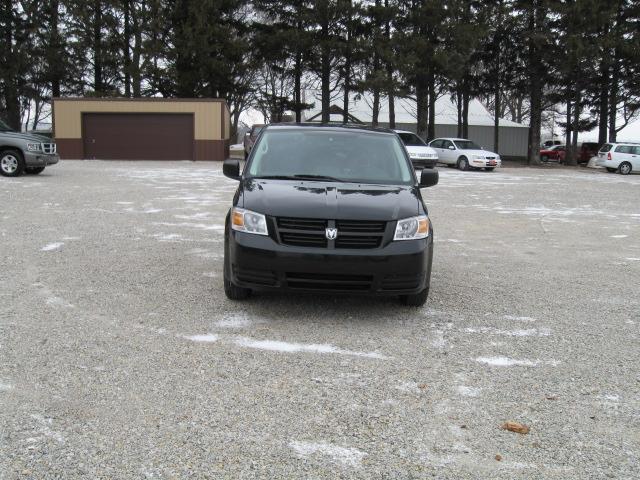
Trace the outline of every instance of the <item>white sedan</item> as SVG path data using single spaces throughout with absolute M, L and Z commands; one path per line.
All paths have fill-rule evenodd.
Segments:
M 434 168 L 438 160 L 438 156 L 435 150 L 427 145 L 419 136 L 412 132 L 401 130 L 395 130 L 402 141 L 414 167 Z
M 437 152 L 440 163 L 455 166 L 461 170 L 466 170 L 476 168 L 483 168 L 488 171 L 492 171 L 497 167 L 501 167 L 501 160 L 499 154 L 485 150 L 472 141 L 467 139 L 451 138 L 438 138 L 428 144 Z

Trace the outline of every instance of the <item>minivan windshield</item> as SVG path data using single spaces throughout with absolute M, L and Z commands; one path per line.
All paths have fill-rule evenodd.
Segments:
M 0 131 L 4 131 L 5 132 L 9 131 L 9 132 L 14 130 L 11 128 L 5 123 L 1 120 L 0 121 Z
M 482 148 L 472 141 L 468 140 L 456 140 L 454 142 L 458 149 L 465 150 L 481 150 Z
M 299 179 L 380 184 L 413 184 L 414 180 L 403 146 L 396 135 L 359 131 L 345 131 L 298 128 L 297 129 L 265 130 L 253 151 L 247 170 L 247 177 L 262 178 Z

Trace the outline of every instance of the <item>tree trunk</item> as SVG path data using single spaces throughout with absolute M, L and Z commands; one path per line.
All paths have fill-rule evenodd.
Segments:
M 103 82 L 102 59 L 102 41 L 101 37 L 102 17 L 102 9 L 101 0 L 94 0 L 93 33 L 94 74 L 94 92 L 97 97 L 103 94 Z
M 321 14 L 321 90 L 322 122 L 327 124 L 330 120 L 330 90 L 331 68 L 330 62 L 331 58 L 331 53 L 329 43 L 329 10 L 328 0 L 323 0 L 320 2 Z
M 58 0 L 51 0 L 50 9 L 49 13 L 50 17 L 51 33 L 51 45 L 48 47 L 54 51 L 50 53 L 50 60 L 47 67 L 52 69 L 51 84 L 51 93 L 53 98 L 59 98 L 61 94 L 61 71 L 59 65 L 54 67 L 53 63 L 59 61 L 59 59 L 53 57 L 61 53 L 60 50 L 59 15 L 59 4 Z
M 580 129 L 580 125 L 579 125 L 581 109 L 580 104 L 581 100 L 579 93 L 574 104 L 573 113 L 572 141 L 570 155 L 565 155 L 565 164 L 573 166 L 577 165 L 578 143 L 578 136 Z
M 302 95 L 301 88 L 302 66 L 302 55 L 300 51 L 297 51 L 295 55 L 294 78 L 294 99 L 295 121 L 298 122 L 302 122 Z M 303 28 L 298 24 L 299 29 Z
M 388 69 L 389 83 L 388 98 L 389 122 L 389 129 L 396 129 L 395 112 L 395 92 L 393 88 L 392 72 Z
M 498 81 L 496 81 L 494 95 L 494 133 L 493 146 L 494 152 L 499 154 L 499 140 L 500 114 L 500 100 L 501 102 L 500 93 L 500 85 Z
M 428 129 L 427 119 L 428 113 L 428 105 L 429 101 L 428 96 L 428 87 L 423 76 L 424 75 L 418 75 L 417 79 L 416 90 L 417 118 L 417 135 L 423 139 L 427 139 Z
M 469 136 L 469 110 L 470 96 L 465 86 L 465 91 L 463 94 L 463 98 L 462 121 L 462 137 L 468 140 Z
M 609 100 L 609 81 L 610 69 L 607 60 L 604 60 L 601 65 L 600 72 L 600 89 L 598 102 L 599 106 L 598 137 L 598 143 L 601 145 L 605 143 L 607 139 L 608 120 L 609 108 L 608 102 Z
M 572 150 L 571 140 L 572 124 L 572 106 L 571 99 L 568 97 L 566 107 L 567 111 L 566 112 L 566 118 L 565 141 L 565 158 L 573 155 Z
M 6 120 L 9 126 L 17 131 L 21 131 L 21 118 L 20 105 L 16 82 L 17 71 L 16 71 L 15 50 L 13 46 L 14 30 L 13 4 L 12 0 L 4 0 L 3 5 L 6 16 L 6 22 L 4 27 L 3 38 L 5 45 L 3 48 L 4 51 L 2 55 L 5 63 L 0 72 L 0 76 L 4 81 L 4 105 L 6 113 Z
M 459 87 L 456 91 L 456 97 L 457 119 L 457 132 L 456 136 L 460 138 L 462 137 L 462 95 L 460 90 Z
M 131 97 L 131 57 L 130 53 L 131 23 L 131 0 L 124 0 L 123 4 L 124 13 L 123 51 L 124 63 L 124 72 L 125 97 Z
M 530 9 L 528 23 L 528 28 L 530 37 L 528 47 L 529 77 L 529 88 L 530 120 L 528 144 L 528 164 L 540 165 L 540 159 L 539 153 L 542 117 L 542 108 L 543 86 L 541 76 L 545 67 L 542 64 L 535 36 L 539 28 L 538 17 L 544 14 L 539 11 L 542 9 L 540 2 L 536 2 Z
M 351 58 L 349 47 L 347 47 L 347 51 L 345 55 L 344 75 L 345 75 L 344 81 L 343 104 L 343 123 L 349 123 L 349 98 L 350 90 L 351 62 Z M 349 38 L 347 38 L 347 42 L 351 42 Z
M 376 84 L 373 89 L 373 96 L 372 119 L 372 126 L 376 127 L 379 126 L 379 121 L 380 99 L 380 89 Z
M 436 137 L 435 128 L 435 112 L 436 104 L 435 81 L 435 75 L 433 71 L 434 70 L 430 70 L 428 77 L 428 121 L 426 140 L 432 140 Z

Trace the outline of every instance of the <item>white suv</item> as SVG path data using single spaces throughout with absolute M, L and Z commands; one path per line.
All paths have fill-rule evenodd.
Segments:
M 625 175 L 635 172 L 640 172 L 640 143 L 621 142 L 619 143 L 607 143 L 602 146 L 598 153 L 598 158 L 596 165 L 605 167 L 610 172 L 618 172 Z

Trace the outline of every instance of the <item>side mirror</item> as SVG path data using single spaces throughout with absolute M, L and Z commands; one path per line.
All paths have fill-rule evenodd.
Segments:
M 447 148 L 450 150 L 455 150 L 455 147 L 451 145 Z
M 434 169 L 430 169 L 424 168 L 426 169 L 422 169 L 419 186 L 422 188 L 430 187 L 438 184 L 439 178 L 439 174 L 438 170 Z
M 232 159 L 228 159 L 223 162 L 223 174 L 227 177 L 236 180 L 240 180 L 241 176 L 240 175 L 240 165 L 238 160 Z

